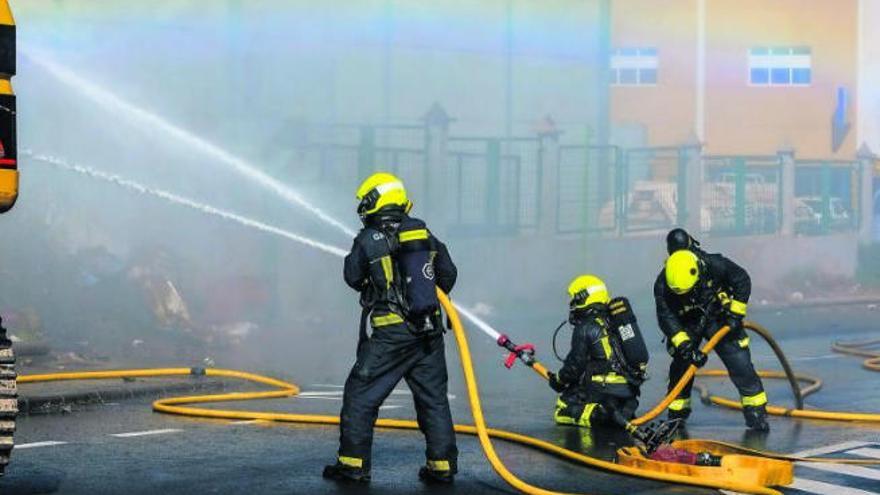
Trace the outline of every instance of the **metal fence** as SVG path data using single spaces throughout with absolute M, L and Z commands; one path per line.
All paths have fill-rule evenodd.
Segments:
M 627 148 L 612 146 L 558 145 L 554 137 L 446 137 L 445 127 L 429 129 L 426 124 L 398 125 L 307 125 L 296 122 L 283 130 L 283 147 L 276 143 L 266 149 L 282 150 L 271 157 L 264 157 L 270 172 L 284 180 L 335 190 L 350 190 L 373 171 L 386 170 L 402 178 L 413 197 L 452 211 L 447 230 L 458 235 L 526 235 L 547 227 L 561 234 L 617 235 L 665 230 L 678 225 L 699 225 L 701 231 L 719 235 L 748 235 L 777 233 L 782 230 L 809 235 L 855 230 L 872 217 L 863 220 L 861 166 L 859 161 L 792 161 L 781 156 L 700 156 L 698 148 L 682 146 Z M 555 169 L 555 184 L 544 184 L 546 168 Z M 443 180 L 444 199 L 431 190 Z M 429 135 L 446 141 L 437 147 L 429 141 Z M 429 163 L 443 169 L 429 170 Z M 545 190 L 553 196 L 542 199 Z
M 647 231 L 668 229 L 678 224 L 683 224 L 687 214 L 684 194 L 678 194 L 685 189 L 682 183 L 684 162 L 683 149 L 679 147 L 654 147 L 652 148 L 633 148 L 623 151 L 623 185 L 625 192 L 621 221 L 623 232 Z
M 597 146 L 570 145 L 559 147 L 559 163 L 556 188 L 556 231 L 560 233 L 615 232 L 620 228 L 623 215 L 624 182 L 621 161 L 621 150 L 614 146 Z
M 860 210 L 861 186 L 858 163 L 849 161 L 797 161 L 795 177 L 795 231 L 801 234 L 812 235 L 854 230 L 860 227 L 863 215 Z
M 778 156 L 705 156 L 703 160 L 702 203 L 700 215 L 702 231 L 718 234 L 737 235 L 774 233 L 780 230 L 782 217 L 782 186 L 781 161 Z
M 448 156 L 456 210 L 450 230 L 458 235 L 510 235 L 537 228 L 541 202 L 542 170 L 540 143 L 535 138 L 516 138 L 508 140 L 488 138 L 450 138 Z
M 426 191 L 425 165 L 427 158 L 427 141 L 425 128 L 421 125 L 355 125 L 334 124 L 330 125 L 302 125 L 294 128 L 287 133 L 291 143 L 284 156 L 275 159 L 280 162 L 278 176 L 304 184 L 352 189 L 373 171 L 385 170 L 399 175 L 417 195 Z

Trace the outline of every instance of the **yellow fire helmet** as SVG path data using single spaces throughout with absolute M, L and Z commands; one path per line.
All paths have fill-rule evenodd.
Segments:
M 679 250 L 672 253 L 666 261 L 665 270 L 665 274 L 667 285 L 673 292 L 680 295 L 688 293 L 696 284 L 699 279 L 699 260 L 697 256 L 689 250 Z
M 356 198 L 359 202 L 357 212 L 362 217 L 375 213 L 387 206 L 398 206 L 408 213 L 412 207 L 412 202 L 408 199 L 405 187 L 400 179 L 390 173 L 380 172 L 369 176 L 359 187 L 356 194 Z
M 576 277 L 568 286 L 568 293 L 570 297 L 570 307 L 572 310 L 585 308 L 595 303 L 607 304 L 610 300 L 610 296 L 605 283 L 595 275 L 587 274 Z

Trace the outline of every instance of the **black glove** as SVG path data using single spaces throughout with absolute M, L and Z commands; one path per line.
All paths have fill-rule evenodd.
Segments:
M 548 372 L 548 382 L 551 389 L 558 393 L 562 392 L 566 389 L 566 385 L 559 381 L 557 375 L 552 372 Z
M 705 365 L 708 359 L 708 356 L 694 346 L 692 341 L 688 340 L 681 343 L 676 349 L 676 354 L 677 358 L 688 363 L 696 365 L 699 368 Z
M 728 311 L 726 317 L 726 325 L 730 327 L 729 335 L 740 335 L 743 331 L 743 318 L 742 316 Z
M 698 349 L 694 349 L 691 354 L 689 361 L 698 368 L 702 368 L 706 363 L 708 359 L 708 355 L 704 353 Z
M 686 340 L 680 343 L 677 347 L 674 348 L 674 356 L 678 359 L 683 361 L 690 362 L 692 354 L 694 350 L 693 342 L 690 340 Z

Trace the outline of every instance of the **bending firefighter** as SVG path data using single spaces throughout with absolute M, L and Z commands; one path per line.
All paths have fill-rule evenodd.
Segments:
M 574 279 L 568 287 L 570 302 L 569 322 L 573 328 L 571 347 L 558 374 L 549 373 L 549 384 L 558 394 L 554 418 L 557 424 L 590 427 L 598 424 L 624 426 L 633 417 L 638 405 L 640 386 L 646 376 L 648 352 L 627 298 L 612 299 L 603 281 L 594 275 L 583 275 Z
M 751 291 L 750 277 L 743 268 L 720 254 L 709 254 L 699 248 L 699 243 L 682 229 L 673 229 L 667 237 L 668 258 L 654 285 L 654 293 L 659 326 L 666 337 L 667 348 L 673 359 L 669 371 L 669 389 L 675 385 L 691 364 L 702 367 L 708 357 L 699 350 L 700 340 L 709 338 L 726 324 L 732 329 L 718 344 L 715 350 L 728 370 L 731 378 L 740 394 L 747 426 L 757 431 L 769 431 L 766 416 L 767 395 L 751 361 L 749 342 L 742 325 Z M 669 406 L 669 419 L 687 419 L 691 411 L 692 380 Z
M 457 469 L 457 450 L 447 394 L 447 374 L 441 314 L 435 286 L 449 293 L 456 281 L 457 271 L 444 244 L 435 238 L 422 221 L 408 216 L 412 205 L 401 181 L 391 174 L 377 173 L 368 178 L 357 190 L 358 212 L 365 226 L 355 238 L 351 252 L 345 259 L 344 276 L 346 283 L 359 292 L 363 309 L 356 361 L 345 383 L 340 426 L 340 445 L 336 464 L 325 467 L 323 477 L 344 481 L 369 482 L 373 431 L 379 408 L 402 378 L 406 381 L 413 395 L 419 425 L 426 438 L 426 465 L 420 469 L 419 478 L 426 482 L 452 482 Z M 372 332 L 367 334 L 367 319 Z

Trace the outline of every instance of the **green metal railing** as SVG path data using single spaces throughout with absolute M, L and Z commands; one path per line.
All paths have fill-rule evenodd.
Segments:
M 556 231 L 563 234 L 578 233 L 607 233 L 616 232 L 621 229 L 623 214 L 623 199 L 625 195 L 623 170 L 621 164 L 621 150 L 614 146 L 560 145 L 556 192 Z
M 704 175 L 702 186 L 701 225 L 703 231 L 721 235 L 747 235 L 776 233 L 781 228 L 783 204 L 782 189 L 782 164 L 779 156 L 704 156 L 702 160 Z
M 795 183 L 795 205 L 796 209 L 795 224 L 796 232 L 809 235 L 820 235 L 834 232 L 851 231 L 859 229 L 863 220 L 863 213 L 860 207 L 862 182 L 860 178 L 860 163 L 853 161 L 818 161 L 800 160 L 796 162 Z
M 540 143 L 537 138 L 450 138 L 448 151 L 453 187 L 452 194 L 456 205 L 454 218 L 450 230 L 455 234 L 468 236 L 481 235 L 513 235 L 537 228 L 541 205 L 541 192 L 543 181 L 542 157 Z

